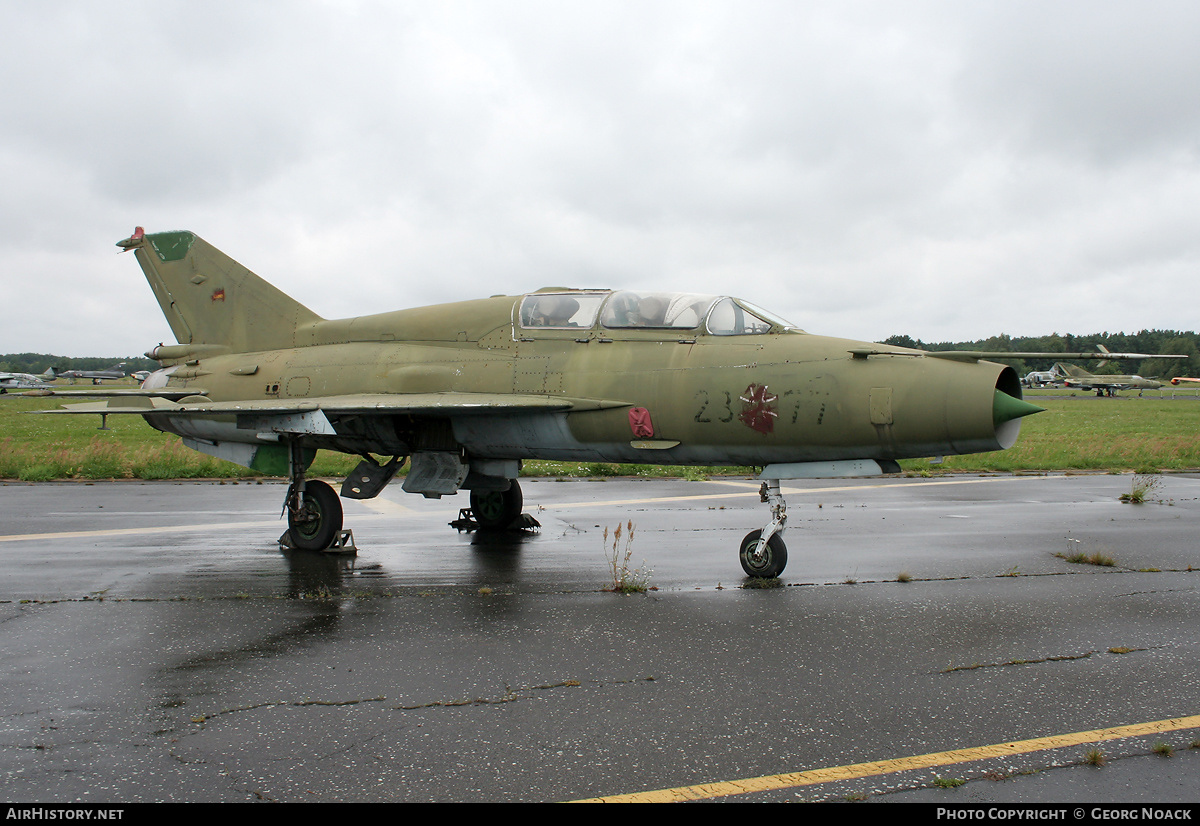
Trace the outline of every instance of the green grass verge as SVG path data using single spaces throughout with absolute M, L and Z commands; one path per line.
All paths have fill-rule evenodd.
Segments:
M 900 463 L 908 471 L 977 471 L 1101 470 L 1154 472 L 1200 468 L 1200 403 L 1192 398 L 1146 398 L 1097 399 L 1088 397 L 1030 399 L 1047 411 L 1022 420 L 1021 434 L 1015 446 L 1006 451 L 947 457 L 940 465 L 926 460 L 910 460 Z

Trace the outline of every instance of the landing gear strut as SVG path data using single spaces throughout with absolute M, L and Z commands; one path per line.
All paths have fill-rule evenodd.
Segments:
M 285 503 L 289 528 L 288 532 L 291 546 L 300 550 L 322 551 L 330 547 L 338 537 L 343 525 L 343 511 L 338 496 L 328 484 L 319 480 L 306 481 L 305 477 L 306 463 L 299 440 L 293 439 L 289 446 L 289 477 L 291 481 Z
M 786 503 L 781 493 L 779 480 L 773 479 L 763 483 L 760 490 L 760 500 L 770 506 L 772 519 L 763 529 L 752 531 L 741 542 L 739 555 L 741 564 L 747 576 L 761 578 L 776 578 L 783 572 L 787 562 L 787 550 L 781 535 L 786 525 Z

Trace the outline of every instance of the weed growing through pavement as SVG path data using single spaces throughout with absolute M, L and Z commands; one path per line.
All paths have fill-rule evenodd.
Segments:
M 635 528 L 631 520 L 624 527 L 619 523 L 612 532 L 612 541 L 610 546 L 609 540 L 610 530 L 605 526 L 603 534 L 603 541 L 612 576 L 612 591 L 620 593 L 641 593 L 648 590 L 651 571 L 643 566 L 636 568 L 631 568 L 632 544 Z M 621 544 L 623 534 L 625 539 L 623 550 Z
M 1080 548 L 1081 540 L 1067 537 L 1068 549 L 1067 553 L 1056 553 L 1055 556 L 1075 564 L 1087 564 L 1104 567 L 1113 567 L 1117 564 L 1113 558 L 1099 552 L 1094 552 L 1090 555 L 1083 552 Z
M 1159 475 L 1148 473 L 1134 473 L 1130 493 L 1123 494 L 1119 497 L 1120 501 L 1133 504 L 1142 504 L 1153 497 L 1154 492 L 1161 486 L 1162 480 Z
M 937 777 L 933 782 L 933 786 L 940 788 L 955 788 L 964 785 L 966 781 L 959 778 L 947 778 Z
M 1086 554 L 1081 551 L 1077 551 L 1068 554 L 1060 553 L 1056 553 L 1055 556 L 1071 563 L 1078 564 L 1086 564 L 1103 567 L 1115 567 L 1116 564 L 1115 559 L 1099 552 L 1094 552 L 1091 554 Z

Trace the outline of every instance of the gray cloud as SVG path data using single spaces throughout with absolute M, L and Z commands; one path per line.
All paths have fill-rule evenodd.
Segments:
M 2 9 L 0 168 L 5 180 L 0 266 L 9 305 L 33 307 L 53 296 L 52 316 L 9 317 L 0 349 L 131 355 L 170 335 L 133 261 L 111 246 L 139 223 L 151 231 L 190 228 L 325 316 L 334 317 L 560 284 L 661 287 L 743 295 L 814 332 L 877 339 L 899 331 L 928 340 L 1010 334 L 1196 326 L 1189 296 L 1200 249 L 1194 222 L 1200 109 L 1190 104 L 1200 71 L 1193 41 L 1200 11 L 1187 4 L 787 2 L 502 2 L 114 3 L 5 4 Z

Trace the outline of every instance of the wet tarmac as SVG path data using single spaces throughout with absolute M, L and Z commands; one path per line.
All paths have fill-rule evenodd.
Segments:
M 787 483 L 789 564 L 779 588 L 748 589 L 735 553 L 742 536 L 769 518 L 753 480 L 522 480 L 527 511 L 543 525 L 537 533 L 469 534 L 447 526 L 467 497 L 424 500 L 390 486 L 377 500 L 343 503 L 360 552 L 340 557 L 280 551 L 282 484 L 194 482 L 0 485 L 0 697 L 0 775 L 8 799 L 36 802 L 237 801 L 560 801 L 682 789 L 676 796 L 728 801 L 1108 802 L 1200 802 L 1200 722 L 1162 723 L 1200 714 L 1200 548 L 1200 475 L 1167 475 L 1147 505 L 1123 504 L 1131 476 L 995 476 Z M 640 568 L 653 590 L 628 596 L 610 592 L 612 532 L 620 524 L 632 568 Z M 856 773 L 827 769 L 1061 736 L 1064 746 L 1033 751 L 1012 746 Z M 1069 734 L 1151 723 L 1142 733 L 1092 744 Z M 730 782 L 772 777 L 773 790 L 731 794 Z M 1112 559 L 1112 566 L 1068 562 L 1075 553 Z M 1108 765 L 1083 764 L 1094 748 Z

